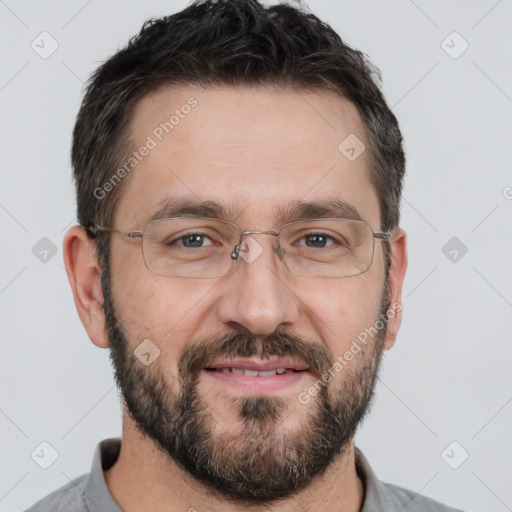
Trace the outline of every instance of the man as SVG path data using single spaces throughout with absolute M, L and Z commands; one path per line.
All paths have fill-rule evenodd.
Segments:
M 274 511 L 455 511 L 406 489 L 380 482 L 354 440 L 355 431 L 369 410 L 382 353 L 393 346 L 401 320 L 401 290 L 407 264 L 406 233 L 397 225 L 405 163 L 399 126 L 373 79 L 375 70 L 361 53 L 346 46 L 328 25 L 301 9 L 285 5 L 264 7 L 255 0 L 221 0 L 195 3 L 173 16 L 146 22 L 138 36 L 99 68 L 90 80 L 74 131 L 72 154 L 80 225 L 70 228 L 64 240 L 65 261 L 78 312 L 92 342 L 109 350 L 123 401 L 123 439 L 104 439 L 95 450 L 92 471 L 35 504 L 29 511 Z

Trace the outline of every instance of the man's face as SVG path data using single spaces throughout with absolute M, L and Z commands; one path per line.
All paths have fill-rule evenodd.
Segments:
M 362 275 L 338 279 L 307 278 L 290 275 L 274 250 L 276 237 L 258 233 L 252 236 L 264 250 L 252 263 L 240 258 L 227 276 L 208 279 L 184 279 L 163 277 L 147 271 L 138 241 L 112 235 L 111 267 L 104 283 L 105 307 L 111 354 L 128 412 L 139 429 L 185 470 L 216 492 L 242 500 L 267 501 L 295 493 L 324 471 L 347 446 L 370 404 L 386 333 L 383 328 L 339 371 L 332 367 L 366 328 L 372 328 L 389 306 L 384 282 L 384 258 L 380 242 L 376 242 L 372 267 Z M 276 210 L 297 201 L 319 201 L 336 198 L 351 204 L 375 231 L 380 231 L 379 202 L 368 176 L 369 154 L 367 150 L 352 162 L 337 147 L 351 133 L 368 145 L 360 117 L 354 105 L 332 93 L 220 87 L 214 90 L 182 87 L 162 90 L 138 102 L 130 125 L 134 149 L 146 145 L 149 135 L 157 143 L 137 165 L 123 191 L 112 225 L 123 231 L 141 230 L 156 208 L 171 197 L 202 201 L 220 201 L 231 207 L 234 216 L 224 219 L 234 222 L 243 230 L 278 230 L 282 224 Z M 285 359 L 308 370 L 266 377 L 211 371 L 211 363 L 235 358 L 245 358 L 257 362 Z M 159 142 L 154 130 L 192 97 L 198 102 Z M 161 351 L 158 357 L 146 367 L 133 352 L 147 338 Z M 308 394 L 310 400 L 299 399 L 331 368 L 330 380 Z M 264 380 L 279 382 L 273 389 L 261 387 Z

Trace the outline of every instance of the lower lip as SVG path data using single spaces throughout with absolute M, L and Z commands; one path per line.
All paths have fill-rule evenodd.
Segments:
M 247 376 L 243 374 L 235 374 L 231 372 L 210 371 L 202 370 L 204 374 L 220 383 L 227 385 L 231 388 L 237 388 L 245 392 L 254 393 L 260 393 L 265 392 L 278 391 L 297 384 L 303 380 L 310 373 L 307 371 L 302 371 L 290 373 L 271 375 L 273 376 Z

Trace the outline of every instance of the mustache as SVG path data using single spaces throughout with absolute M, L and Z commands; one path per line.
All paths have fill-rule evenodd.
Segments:
M 257 355 L 262 359 L 269 359 L 273 357 L 289 357 L 308 366 L 308 371 L 318 378 L 334 365 L 334 355 L 321 343 L 304 340 L 301 336 L 291 333 L 275 332 L 265 337 L 258 337 L 241 333 L 237 333 L 211 338 L 203 338 L 192 341 L 185 349 L 179 361 L 178 366 L 180 376 L 185 379 L 191 375 L 198 375 L 202 369 L 212 364 L 215 360 L 242 357 L 249 358 Z

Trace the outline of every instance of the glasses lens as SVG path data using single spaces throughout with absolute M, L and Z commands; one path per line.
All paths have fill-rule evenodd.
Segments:
M 230 223 L 216 219 L 194 218 L 174 218 L 157 220 L 149 223 L 144 230 L 143 237 L 143 254 L 148 269 L 157 274 L 170 277 L 184 277 L 195 278 L 216 277 L 224 275 L 229 271 L 234 261 L 229 257 L 232 250 L 239 241 L 240 232 L 236 226 Z
M 337 219 L 325 219 L 316 221 L 292 223 L 284 227 L 281 232 L 281 246 L 285 254 L 285 263 L 292 274 L 310 277 L 347 277 L 356 275 L 366 272 L 372 263 L 374 238 L 373 233 L 369 225 L 360 221 Z

